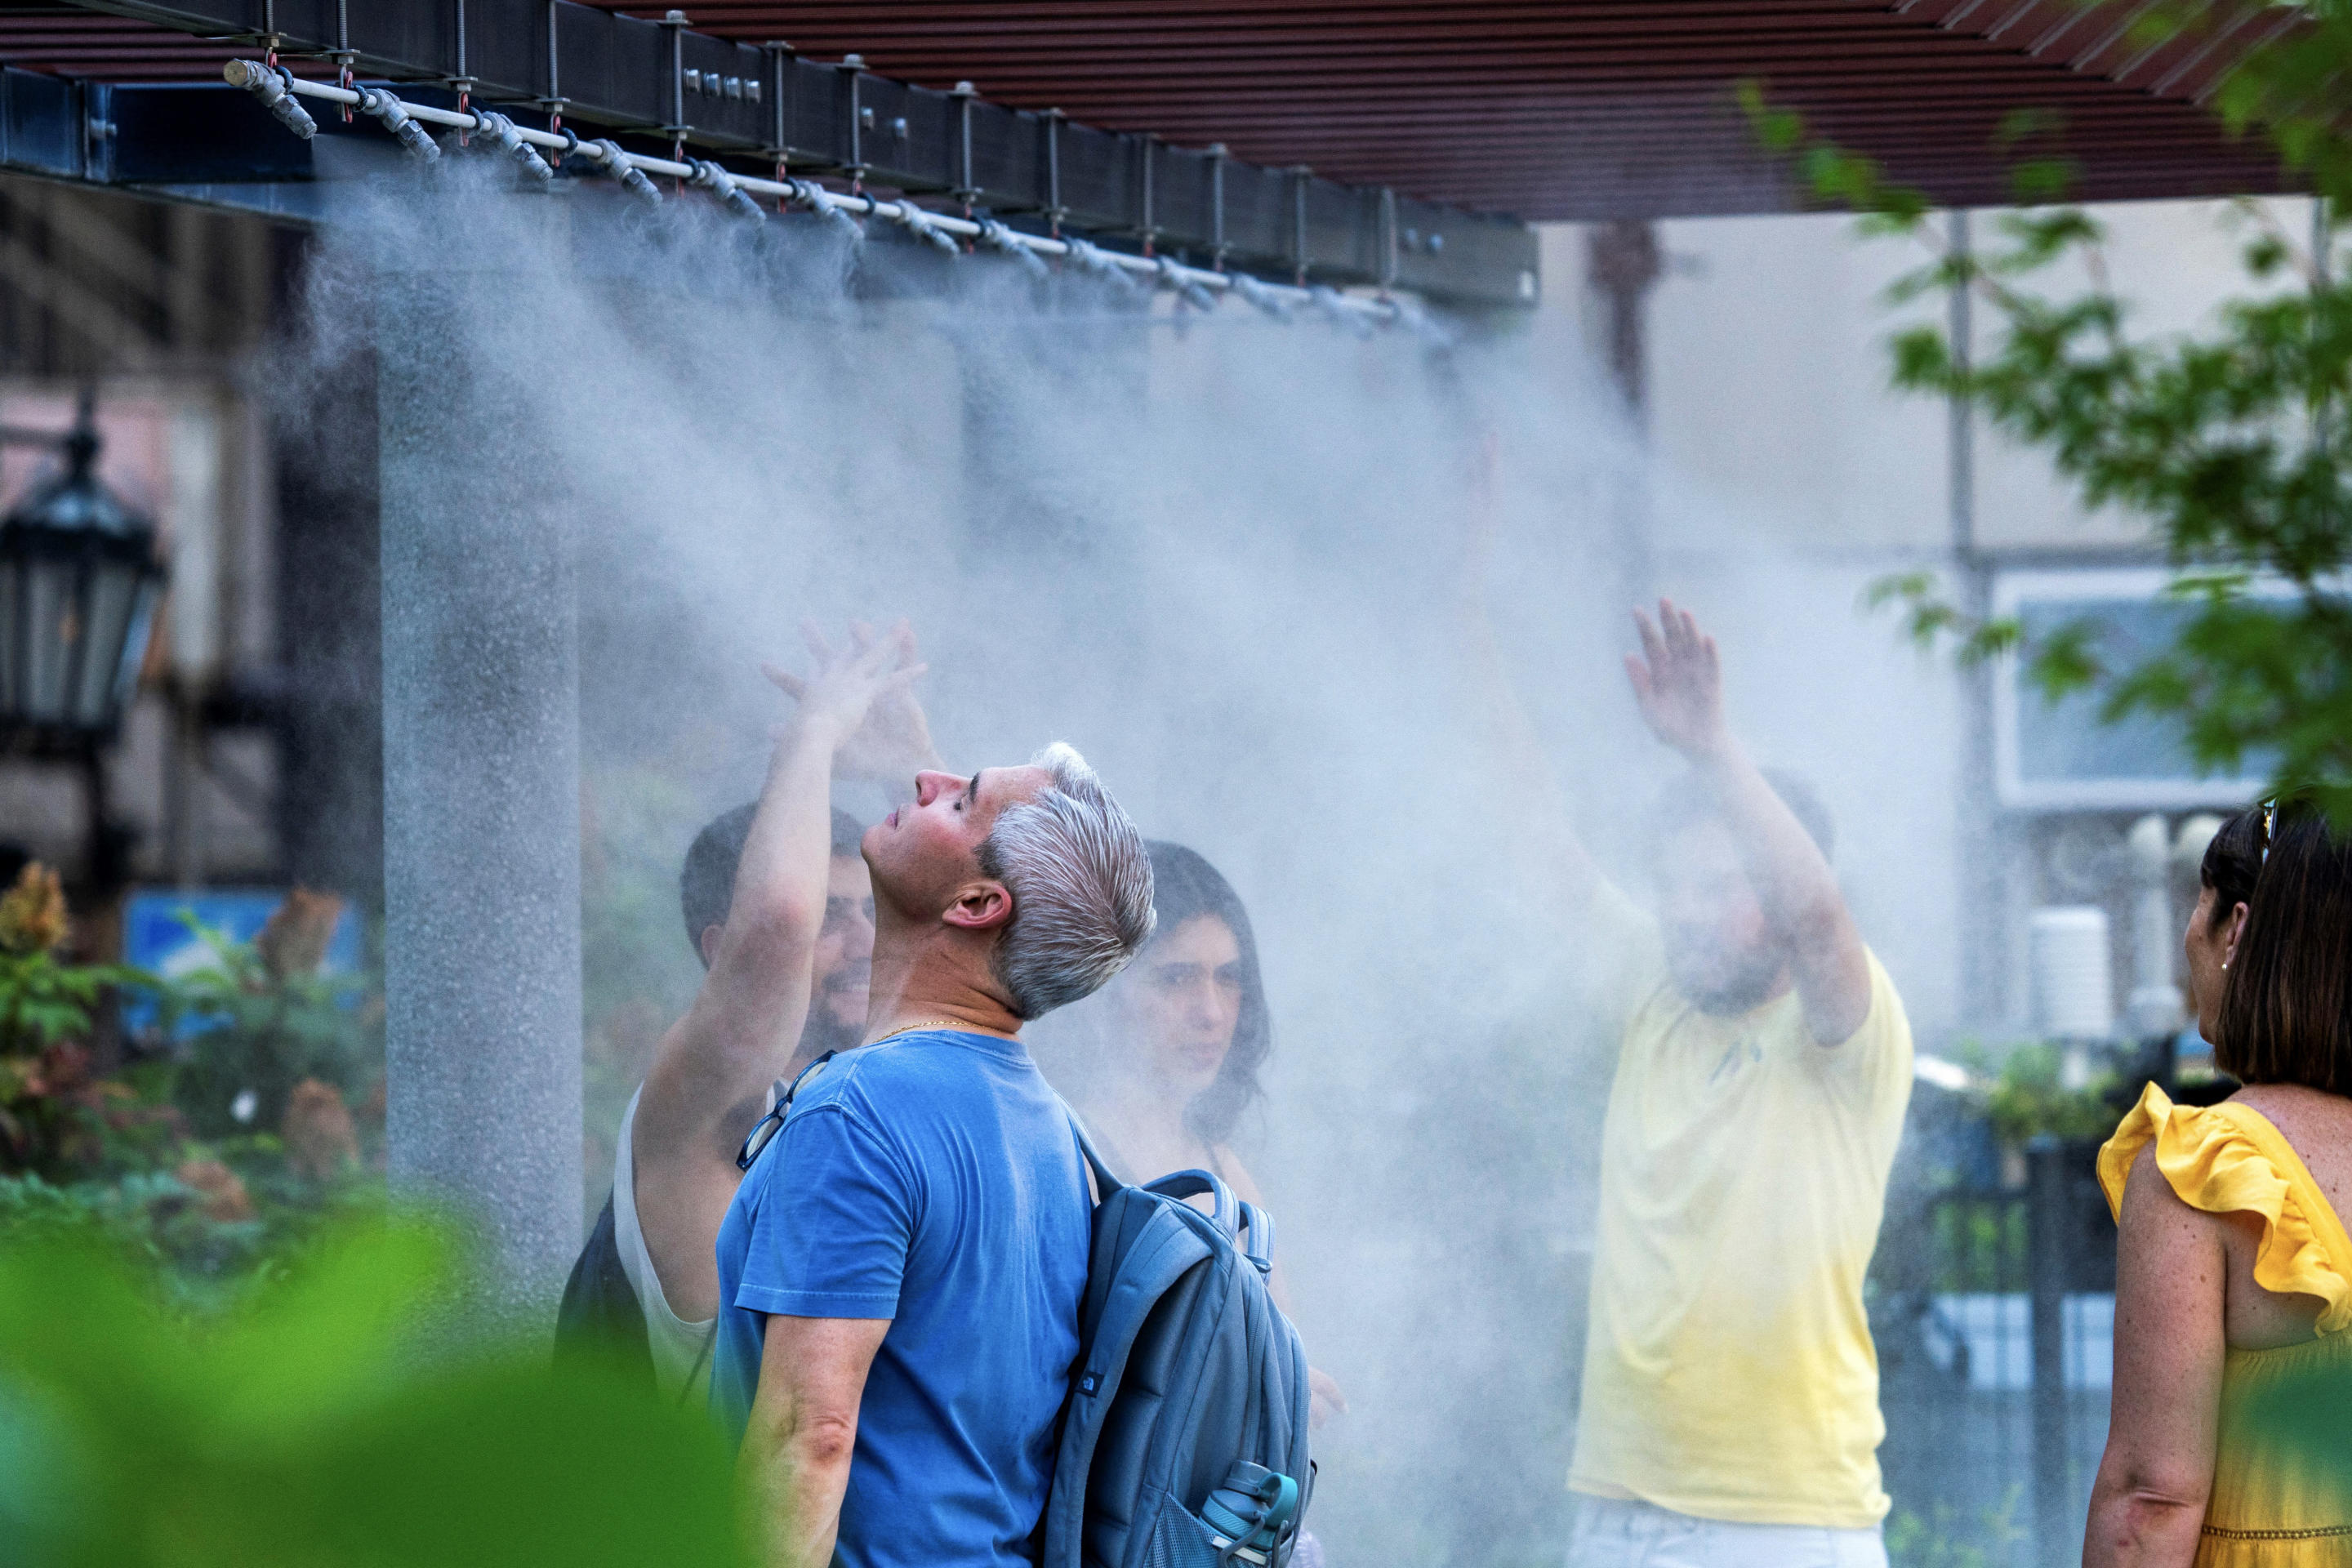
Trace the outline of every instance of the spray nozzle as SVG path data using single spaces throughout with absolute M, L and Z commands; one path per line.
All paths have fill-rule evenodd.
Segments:
M 381 89 L 364 88 L 360 89 L 359 109 L 378 121 L 414 156 L 427 162 L 439 158 L 441 150 L 430 135 L 408 115 L 401 102 L 393 93 Z
M 758 202 L 743 190 L 730 174 L 715 163 L 708 160 L 696 160 L 694 163 L 693 184 L 713 193 L 734 216 L 753 222 L 764 222 L 766 215 Z
M 610 174 L 632 195 L 649 204 L 658 204 L 661 199 L 659 191 L 642 171 L 636 168 L 625 151 L 614 141 L 605 139 L 584 144 L 593 150 Z
M 1454 341 L 1454 334 L 1448 328 L 1433 318 L 1417 303 L 1402 295 L 1391 297 L 1387 301 L 1391 312 L 1391 324 L 1405 329 L 1429 344 L 1440 347 L 1450 345 Z
M 229 84 L 251 91 L 283 126 L 303 140 L 312 139 L 318 130 L 315 121 L 291 90 L 291 75 L 281 68 L 275 68 L 251 61 L 233 59 L 224 67 L 224 78 Z
M 1215 309 L 1215 299 L 1206 288 L 1170 258 L 1162 256 L 1154 258 L 1160 283 L 1174 292 L 1183 303 L 1204 314 Z
M 1347 328 L 1361 339 L 1372 335 L 1373 324 L 1362 311 L 1349 309 L 1337 289 L 1328 285 L 1314 285 L 1308 290 L 1311 303 L 1332 321 Z
M 845 232 L 846 237 L 853 241 L 862 241 L 865 237 L 863 229 L 842 205 L 834 200 L 830 193 L 813 181 L 796 179 L 789 182 L 797 199 L 808 205 L 813 211 Z
M 981 241 L 992 248 L 1017 258 L 1034 278 L 1044 279 L 1050 271 L 1045 261 L 1033 247 L 1021 242 L 1013 230 L 1000 220 L 985 219 L 981 222 Z
M 472 111 L 477 122 L 477 130 L 486 140 L 509 154 L 531 178 L 542 184 L 551 182 L 555 173 L 530 143 L 523 140 L 513 121 L 508 116 L 476 107 Z
M 1089 242 L 1071 236 L 1065 240 L 1070 258 L 1085 272 L 1132 289 L 1133 283 L 1124 269 L 1105 252 Z
M 1232 279 L 1232 290 L 1246 303 L 1273 319 L 1286 322 L 1293 320 L 1295 302 L 1276 292 L 1255 278 L 1244 273 L 1235 273 Z
M 894 204 L 876 204 L 877 210 L 888 215 L 919 239 L 948 255 L 960 254 L 960 247 L 953 237 L 932 221 L 930 215 L 908 200 L 902 199 Z

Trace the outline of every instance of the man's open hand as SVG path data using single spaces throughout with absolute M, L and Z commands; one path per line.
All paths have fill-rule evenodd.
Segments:
M 908 688 L 928 667 L 915 660 L 912 632 L 903 623 L 887 636 L 877 637 L 863 624 L 852 626 L 852 647 L 836 652 L 813 624 L 803 627 L 815 664 L 811 675 L 799 678 L 772 666 L 761 667 L 768 679 L 800 702 L 800 723 L 827 725 L 835 739 L 837 765 L 848 767 L 848 759 L 861 751 L 887 751 L 866 735 L 879 715 L 883 732 L 891 743 L 907 743 L 910 711 L 912 732 L 929 756 L 928 727 Z
M 1694 616 L 1662 597 L 1655 625 L 1641 611 L 1634 612 L 1643 654 L 1626 656 L 1626 668 L 1643 719 L 1657 739 L 1695 763 L 1717 755 L 1729 743 L 1729 734 L 1724 712 L 1719 659 L 1715 641 L 1698 631 Z
M 863 724 L 845 742 L 835 759 L 839 774 L 907 788 L 917 772 L 943 768 L 929 732 L 927 716 L 909 685 L 902 683 L 882 690 L 868 706 Z M 902 668 L 924 669 L 910 625 L 903 619 L 882 637 L 898 650 L 896 656 Z M 873 630 L 863 623 L 853 623 L 852 633 L 862 647 L 874 638 Z

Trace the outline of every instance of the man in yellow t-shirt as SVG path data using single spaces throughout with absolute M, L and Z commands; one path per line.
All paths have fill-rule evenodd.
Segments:
M 1589 910 L 1597 991 L 1620 1047 L 1603 1127 L 1599 1219 L 1571 1489 L 1580 1495 L 1569 1568 L 1885 1567 L 1876 1361 L 1862 1294 L 1913 1075 L 1910 1028 L 1888 976 L 1861 940 L 1829 864 L 1830 825 L 1808 790 L 1757 768 L 1725 721 L 1717 650 L 1688 614 L 1662 600 L 1657 624 L 1636 616 L 1643 652 L 1626 664 L 1644 721 L 1692 766 L 1654 805 L 1646 826 L 1660 901 L 1654 921 L 1608 883 L 1564 825 L 1547 837 L 1571 907 Z

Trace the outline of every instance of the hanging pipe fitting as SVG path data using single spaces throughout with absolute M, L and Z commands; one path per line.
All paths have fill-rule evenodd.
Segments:
M 1180 300 L 1198 311 L 1206 313 L 1214 310 L 1215 300 L 1206 288 L 1192 278 L 1171 258 L 1163 256 L 1154 258 L 1159 279 L 1161 284 L 1175 293 Z
M 1362 310 L 1349 309 L 1337 289 L 1328 285 L 1314 285 L 1308 289 L 1310 302 L 1336 323 L 1346 327 L 1360 339 L 1371 336 L 1373 323 Z
M 413 155 L 424 161 L 433 161 L 440 156 L 441 149 L 429 134 L 408 115 L 401 100 L 388 90 L 363 87 L 360 91 L 359 109 L 378 121 Z
M 706 160 L 694 160 L 693 184 L 714 194 L 732 215 L 752 222 L 764 222 L 766 215 L 757 201 L 740 188 L 733 177 L 716 163 Z
M 541 184 L 551 183 L 555 175 L 552 168 L 531 144 L 522 139 L 514 122 L 505 115 L 476 107 L 471 110 L 477 122 L 476 130 L 488 142 L 510 155 L 532 179 Z
M 1454 332 L 1429 314 L 1420 304 L 1404 294 L 1391 294 L 1386 301 L 1390 310 L 1389 325 L 1393 328 L 1402 328 L 1423 342 L 1436 347 L 1449 347 L 1455 340 Z
M 660 193 L 650 179 L 630 161 L 625 151 L 614 141 L 605 139 L 582 144 L 583 149 L 593 152 L 603 163 L 605 168 L 629 193 L 650 205 L 657 205 L 661 199 Z
M 1001 253 L 1015 258 L 1034 278 L 1042 279 L 1049 276 L 1049 268 L 1042 257 L 1030 246 L 1023 243 L 1009 227 L 1000 220 L 983 218 L 980 223 L 982 243 Z
M 841 204 L 814 181 L 793 179 L 787 182 L 793 189 L 795 198 L 808 206 L 815 213 L 844 232 L 845 237 L 853 242 L 862 242 L 866 237 L 863 229 Z
M 1128 288 L 1134 288 L 1133 282 L 1123 269 L 1098 247 L 1087 241 L 1075 237 L 1065 237 L 1068 257 L 1085 272 Z
M 316 122 L 291 91 L 289 72 L 254 62 L 233 59 L 225 68 L 225 79 L 253 93 L 283 126 L 302 140 L 311 139 L 317 132 Z
M 961 255 L 961 248 L 954 237 L 932 222 L 929 215 L 908 200 L 902 199 L 894 204 L 876 204 L 876 210 L 891 217 L 919 239 L 948 255 Z
M 1285 300 L 1255 278 L 1246 273 L 1232 273 L 1232 291 L 1245 302 L 1271 318 L 1287 323 L 1293 320 L 1294 304 Z

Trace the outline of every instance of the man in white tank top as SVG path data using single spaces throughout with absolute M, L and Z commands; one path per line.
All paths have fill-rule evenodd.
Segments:
M 611 1200 L 567 1288 L 558 1353 L 590 1337 L 634 1339 L 639 1317 L 656 1387 L 665 1397 L 699 1401 L 708 1384 L 719 1286 L 714 1254 L 716 1234 L 740 1177 L 734 1160 L 743 1136 L 766 1111 L 773 1086 L 826 1050 L 853 1048 L 864 1037 L 873 936 L 871 891 L 856 820 L 830 806 L 835 776 L 898 783 L 938 762 L 909 682 L 920 672 L 912 635 L 904 626 L 881 637 L 856 626 L 851 648 L 835 653 L 811 633 L 817 669 L 803 680 L 768 668 L 765 674 L 801 704 L 793 721 L 781 729 L 760 798 L 707 824 L 689 849 L 681 879 L 682 913 L 708 973 L 691 1009 L 667 1031 L 619 1128 Z M 614 1262 L 635 1303 L 616 1300 Z

